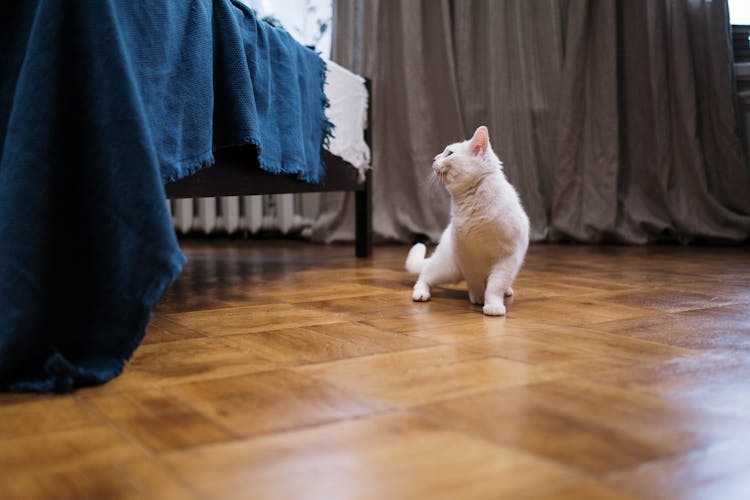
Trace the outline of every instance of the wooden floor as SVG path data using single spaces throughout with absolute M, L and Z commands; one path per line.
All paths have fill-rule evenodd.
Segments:
M 351 247 L 319 247 L 296 242 L 185 242 L 189 265 L 159 305 L 144 342 L 120 379 L 67 396 L 0 395 L 0 497 L 6 499 L 79 498 L 334 499 L 487 499 L 750 498 L 750 255 L 747 248 L 532 246 L 505 318 L 484 317 L 461 286 L 439 289 L 429 304 L 410 301 L 412 279 L 402 269 L 407 247 L 376 247 L 374 259 L 356 260 Z

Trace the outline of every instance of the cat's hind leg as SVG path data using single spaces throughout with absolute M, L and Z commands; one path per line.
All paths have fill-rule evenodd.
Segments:
M 414 301 L 426 301 L 430 300 L 431 296 L 430 288 L 435 285 L 447 283 L 454 283 L 462 279 L 462 274 L 456 263 L 453 246 L 450 236 L 446 231 L 443 235 L 439 244 L 433 254 L 425 263 L 424 268 L 420 274 L 417 281 L 414 286 L 412 297 Z
M 484 277 L 472 276 L 465 276 L 470 303 L 476 305 L 483 305 L 485 300 L 486 279 Z
M 506 314 L 506 308 L 504 302 L 504 297 L 513 295 L 511 285 L 517 274 L 523 261 L 523 254 L 514 254 L 502 260 L 494 266 L 488 277 L 485 293 L 485 299 L 483 309 L 484 315 L 497 316 L 502 316 Z
M 483 305 L 484 301 L 484 292 L 478 287 L 472 287 L 470 284 L 468 290 L 469 298 L 470 302 L 475 305 Z

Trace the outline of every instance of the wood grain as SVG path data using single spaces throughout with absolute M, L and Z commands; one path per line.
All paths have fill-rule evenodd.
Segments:
M 160 301 L 146 336 L 122 376 L 105 385 L 62 396 L 0 394 L 0 489 L 2 498 L 220 498 L 225 499 L 446 498 L 624 499 L 629 498 L 747 498 L 750 463 L 750 255 L 745 248 L 680 247 L 532 246 L 504 318 L 489 318 L 469 303 L 464 284 L 435 288 L 432 302 L 415 304 L 410 298 L 413 279 L 402 270 L 407 246 L 381 246 L 370 260 L 357 260 L 348 246 L 318 246 L 298 242 L 185 240 L 189 262 L 184 272 Z
M 190 485 L 202 495 L 217 498 L 294 498 L 317 499 L 344 498 L 378 499 L 387 498 L 485 499 L 508 498 L 530 498 L 576 482 L 578 475 L 562 466 L 545 461 L 528 454 L 495 446 L 481 439 L 449 430 L 411 415 L 391 414 L 310 429 L 198 449 L 191 453 L 170 453 L 165 458 L 172 468 L 184 471 Z
M 342 389 L 307 376 L 286 370 L 278 370 L 247 376 L 225 378 L 218 381 L 199 382 L 170 387 L 168 391 L 186 401 L 192 401 L 198 410 L 238 435 L 248 435 L 278 432 L 354 418 L 387 411 L 391 408 L 382 402 L 353 391 Z

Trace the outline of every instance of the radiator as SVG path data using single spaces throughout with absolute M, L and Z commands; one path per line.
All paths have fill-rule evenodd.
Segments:
M 175 229 L 183 234 L 198 232 L 208 234 L 214 233 L 231 234 L 242 232 L 254 234 L 262 231 L 279 232 L 284 235 L 300 232 L 312 225 L 314 218 L 317 214 L 319 205 L 319 196 L 316 192 L 307 194 L 288 194 L 220 197 L 169 200 L 169 207 Z

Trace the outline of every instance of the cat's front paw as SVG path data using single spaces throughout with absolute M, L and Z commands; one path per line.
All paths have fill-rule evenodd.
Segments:
M 510 297 L 514 295 L 514 291 L 513 291 L 512 287 L 508 287 L 504 294 L 505 297 Z
M 418 282 L 414 287 L 412 297 L 413 301 L 422 302 L 429 301 L 431 297 L 430 291 L 428 286 L 423 283 Z
M 501 303 L 500 304 L 496 304 L 485 304 L 483 307 L 483 314 L 490 316 L 504 316 L 506 313 L 506 309 L 505 305 Z

